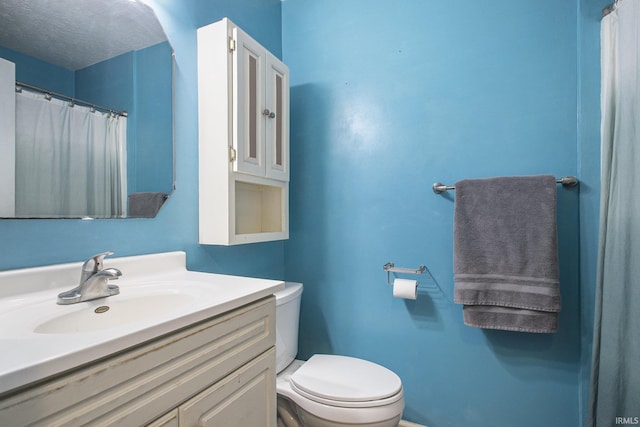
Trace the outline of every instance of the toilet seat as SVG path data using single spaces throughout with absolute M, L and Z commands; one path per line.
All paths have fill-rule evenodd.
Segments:
M 345 356 L 327 355 L 314 355 L 290 376 L 290 386 L 297 393 L 310 400 L 327 405 L 345 408 L 368 408 L 389 405 L 403 398 L 401 379 L 396 374 L 388 369 L 374 363 L 364 360 Z
M 288 399 L 297 407 L 298 415 L 305 419 L 308 425 L 314 426 L 319 425 L 325 426 L 328 424 L 310 422 L 308 417 L 315 418 L 335 423 L 335 425 L 372 426 L 396 426 L 400 420 L 404 407 L 404 400 L 402 386 L 396 395 L 377 401 L 345 402 L 319 398 L 311 393 L 301 393 L 299 389 L 295 391 L 291 379 L 308 361 L 295 360 L 278 374 L 276 383 L 278 395 Z M 300 382 L 301 375 L 297 378 Z M 339 356 L 328 356 L 332 358 Z M 347 405 L 356 405 L 350 407 Z

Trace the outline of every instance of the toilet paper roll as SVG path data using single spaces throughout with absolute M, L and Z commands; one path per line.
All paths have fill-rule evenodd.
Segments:
M 402 279 L 396 278 L 393 283 L 393 295 L 395 298 L 410 299 L 415 300 L 417 297 L 417 290 L 418 282 L 415 280 Z

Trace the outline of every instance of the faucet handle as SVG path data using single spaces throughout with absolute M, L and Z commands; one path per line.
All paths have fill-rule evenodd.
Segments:
M 112 251 L 108 251 L 93 256 L 85 261 L 82 267 L 82 272 L 92 273 L 96 273 L 103 268 L 104 257 L 114 254 Z

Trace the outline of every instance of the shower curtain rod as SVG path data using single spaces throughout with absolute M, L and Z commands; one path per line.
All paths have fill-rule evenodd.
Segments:
M 21 92 L 23 87 L 29 89 L 45 94 L 45 99 L 51 99 L 51 97 L 55 97 L 69 102 L 70 106 L 77 105 L 75 104 L 87 106 L 95 110 L 99 110 L 123 117 L 127 117 L 128 113 L 125 111 L 119 111 L 106 107 L 95 104 L 75 98 L 41 88 L 36 86 L 21 82 L 16 80 L 16 92 Z

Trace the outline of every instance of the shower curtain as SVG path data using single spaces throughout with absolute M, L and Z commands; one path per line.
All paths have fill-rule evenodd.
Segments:
M 24 90 L 16 95 L 16 217 L 88 217 L 99 218 L 124 216 L 126 205 L 126 118 L 113 116 L 78 105 L 71 107 L 67 102 L 53 98 L 48 100 L 41 94 Z
M 601 27 L 602 59 L 602 120 L 601 124 L 602 150 L 600 233 L 597 280 L 590 404 L 588 426 L 609 426 L 621 424 L 638 424 L 640 420 L 640 68 L 640 0 L 621 0 L 614 11 L 602 19 Z

